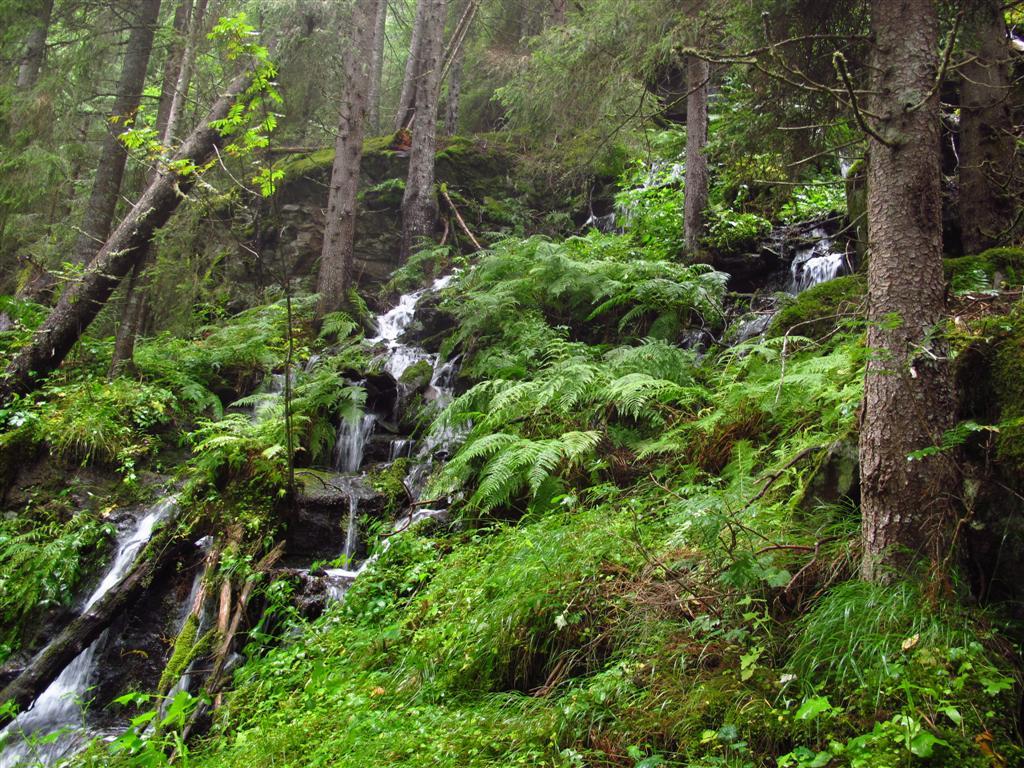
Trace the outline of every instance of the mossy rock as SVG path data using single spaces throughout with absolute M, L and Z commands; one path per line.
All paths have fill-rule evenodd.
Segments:
M 821 338 L 834 330 L 844 318 L 836 316 L 858 313 L 861 309 L 867 292 L 866 278 L 860 274 L 841 277 L 819 284 L 799 294 L 775 316 L 768 330 L 769 336 L 781 336 L 791 332 L 797 335 L 813 338 Z
M 429 360 L 421 360 L 408 368 L 403 372 L 400 378 L 400 382 L 412 390 L 418 390 L 429 384 L 433 373 L 433 366 Z
M 944 264 L 945 275 L 955 293 L 987 290 L 1004 286 L 1017 286 L 1024 285 L 1024 248 L 999 247 L 990 249 L 979 254 L 945 259 Z
M 368 477 L 369 484 L 384 500 L 383 512 L 390 518 L 396 515 L 403 507 L 408 495 L 404 482 L 405 477 L 409 468 L 409 458 L 399 458 L 386 467 L 373 472 Z
M 1013 328 L 1007 336 L 997 343 L 992 375 L 992 384 L 1000 410 L 1000 421 L 1005 422 L 1024 418 L 1024 315 L 1018 312 L 1010 316 L 1014 321 Z M 997 454 L 1000 460 L 1009 463 L 1017 472 L 1024 471 L 1024 424 L 1012 425 L 1003 424 L 997 439 Z

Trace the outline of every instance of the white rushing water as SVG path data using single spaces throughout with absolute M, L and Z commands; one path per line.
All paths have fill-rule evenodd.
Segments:
M 787 289 L 789 293 L 796 294 L 821 283 L 834 279 L 844 273 L 847 267 L 845 253 L 835 250 L 834 243 L 823 228 L 816 228 L 809 234 L 817 240 L 811 244 L 797 249 L 790 266 L 790 280 Z
M 366 413 L 356 420 L 344 419 L 338 431 L 338 436 L 335 448 L 335 469 L 340 472 L 353 473 L 358 472 L 362 464 L 366 445 L 375 428 L 377 417 L 371 413 Z
M 399 340 L 415 317 L 415 308 L 418 301 L 427 293 L 435 293 L 447 287 L 455 277 L 448 275 L 435 280 L 429 288 L 402 295 L 396 306 L 376 318 L 378 333 L 376 337 L 366 340 L 371 344 L 385 343 L 387 347 L 387 359 L 385 367 L 395 380 L 399 380 L 404 372 L 413 365 L 424 360 L 435 362 L 435 356 L 416 346 L 402 344 Z
M 82 747 L 86 735 L 82 702 L 94 677 L 97 656 L 109 637 L 105 630 L 94 642 L 74 659 L 34 702 L 32 706 L 0 732 L 0 740 L 11 743 L 0 752 L 0 768 L 33 765 L 49 766 Z M 83 603 L 82 612 L 86 611 L 117 585 L 128 572 L 139 553 L 151 537 L 155 526 L 169 514 L 176 505 L 176 498 L 172 496 L 164 499 L 139 520 L 135 528 L 118 543 L 115 557 L 100 583 Z M 45 735 L 54 733 L 58 735 L 41 741 Z

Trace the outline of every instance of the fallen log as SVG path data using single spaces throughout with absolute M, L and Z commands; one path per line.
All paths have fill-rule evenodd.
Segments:
M 68 624 L 49 644 L 38 653 L 21 673 L 0 692 L 0 726 L 14 718 L 17 714 L 5 711 L 3 705 L 12 701 L 19 712 L 27 709 L 76 657 L 98 638 L 122 611 L 147 589 L 155 575 L 180 554 L 190 543 L 178 534 L 177 515 L 172 514 L 139 554 L 127 574 L 101 598 Z
M 0 378 L 0 406 L 8 403 L 15 395 L 27 393 L 41 380 L 58 367 L 80 336 L 96 317 L 120 282 L 144 255 L 155 231 L 165 224 L 196 181 L 196 174 L 171 170 L 189 165 L 201 166 L 210 159 L 224 138 L 214 125 L 225 117 L 238 98 L 251 84 L 253 76 L 251 71 L 234 79 L 203 120 L 184 142 L 167 167 L 162 169 L 130 212 L 111 235 L 80 278 L 66 288 L 56 306 L 34 335 L 32 341 L 20 351 Z

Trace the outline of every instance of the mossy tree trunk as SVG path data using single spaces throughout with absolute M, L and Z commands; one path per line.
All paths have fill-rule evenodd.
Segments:
M 38 653 L 21 673 L 0 692 L 0 705 L 12 701 L 20 712 L 26 709 L 60 674 L 71 662 L 95 640 L 127 606 L 144 592 L 158 573 L 178 556 L 187 542 L 177 537 L 176 518 L 171 518 L 137 557 L 129 572 L 101 598 L 62 630 L 43 650 Z M 0 709 L 0 726 L 12 718 L 12 714 Z
M 969 254 L 978 253 L 999 243 L 1011 225 L 1014 213 L 1014 154 L 1015 141 L 1010 101 L 1011 84 L 1006 27 L 1001 0 L 979 0 L 968 5 L 964 27 L 964 45 L 969 58 L 960 69 L 961 87 L 959 174 L 959 203 L 963 251 Z
M 317 318 L 321 317 L 346 305 L 351 281 L 357 198 L 364 132 L 367 120 L 367 106 L 371 83 L 372 58 L 375 41 L 375 19 L 384 0 L 358 0 L 353 9 L 350 38 L 344 57 L 345 89 L 339 108 L 339 118 L 328 200 L 327 218 L 319 268 Z
M 862 494 L 863 577 L 880 582 L 914 566 L 923 556 L 941 562 L 951 513 L 955 473 L 949 457 L 940 454 L 917 462 L 907 459 L 912 452 L 938 444 L 954 417 L 953 386 L 944 346 L 932 337 L 944 310 L 940 201 L 939 102 L 935 85 L 938 65 L 938 15 L 935 0 L 872 0 L 871 23 L 874 40 L 871 111 L 877 116 L 869 150 L 868 193 L 870 258 L 868 268 L 869 302 L 868 345 L 872 355 L 866 375 L 859 450 Z
M 426 4 L 421 35 L 419 70 L 420 79 L 416 87 L 415 120 L 408 172 L 402 207 L 402 258 L 408 258 L 416 239 L 431 235 L 436 221 L 438 205 L 434 183 L 436 135 L 446 0 L 423 0 Z

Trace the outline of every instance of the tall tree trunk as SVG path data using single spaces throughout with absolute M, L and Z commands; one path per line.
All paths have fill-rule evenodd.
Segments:
M 133 267 L 125 285 L 123 305 L 121 309 L 120 322 L 117 328 L 109 375 L 112 378 L 130 368 L 133 357 L 136 340 L 145 322 L 146 315 L 149 281 L 149 274 L 146 270 L 148 262 L 152 260 L 152 255 L 148 258 L 144 256 Z M 150 244 L 150 250 L 154 247 Z
M 415 120 L 406 186 L 403 198 L 402 247 L 403 258 L 408 258 L 416 239 L 432 234 L 438 209 L 434 182 L 436 134 L 445 10 L 445 0 L 423 0 L 425 8 L 421 38 L 419 64 L 420 78 L 416 88 Z
M 446 136 L 454 135 L 458 131 L 459 107 L 461 92 L 461 81 L 464 57 L 463 50 L 461 46 L 454 57 L 448 77 L 447 95 L 444 128 Z
M 183 114 L 185 101 L 190 87 L 198 48 L 204 29 L 205 16 L 207 5 L 207 0 L 196 0 L 189 29 L 181 67 L 168 114 L 166 127 L 162 135 L 162 143 L 166 146 L 170 146 L 178 132 Z
M 687 120 L 686 169 L 684 197 L 684 231 L 686 247 L 692 259 L 701 253 L 705 222 L 705 212 L 708 202 L 708 171 L 706 153 L 708 134 L 708 84 L 711 70 L 707 61 L 692 55 L 687 57 Z
M 550 21 L 550 25 L 554 27 L 566 25 L 567 0 L 552 0 Z
M 347 304 L 351 278 L 354 236 L 356 219 L 356 199 L 359 179 L 368 97 L 370 87 L 375 28 L 374 21 L 384 0 L 358 0 L 354 6 L 349 43 L 344 59 L 346 86 L 339 108 L 339 123 L 329 192 L 327 217 L 319 270 L 317 316 L 321 318 Z
M 173 26 L 173 38 L 167 51 L 155 127 L 161 144 L 169 147 L 181 115 L 181 106 L 190 84 L 190 73 L 194 65 L 197 34 L 201 32 L 207 0 L 199 0 L 198 6 L 193 9 L 193 0 L 180 0 L 176 10 Z M 136 339 L 145 323 L 148 306 L 147 294 L 149 282 L 144 270 L 156 260 L 155 245 L 148 245 L 149 252 L 134 265 L 124 289 L 124 300 L 121 310 L 120 322 L 117 328 L 109 375 L 113 377 L 121 372 L 132 362 Z M 147 178 L 147 185 L 156 178 L 158 170 L 155 166 Z
M 189 36 L 193 7 L 193 0 L 179 0 L 172 25 L 172 38 L 169 43 L 165 59 L 161 90 L 154 127 L 161 143 L 165 140 L 172 105 L 181 73 Z
M 24 52 L 19 68 L 17 83 L 19 89 L 30 89 L 35 85 L 41 70 L 45 58 L 46 42 L 53 8 L 54 0 L 42 0 L 38 9 L 31 29 L 26 37 Z
M 1010 102 L 1011 88 L 1008 46 L 1002 0 L 979 0 L 969 6 L 964 25 L 964 44 L 970 59 L 961 68 L 960 156 L 959 173 L 959 203 L 964 253 L 977 253 L 997 244 L 1012 222 L 1014 211 L 1013 187 L 1015 143 Z
M 7 403 L 14 394 L 25 393 L 59 366 L 74 344 L 95 318 L 119 283 L 145 253 L 155 231 L 165 224 L 195 182 L 195 178 L 164 170 L 149 186 L 141 198 L 112 234 L 81 277 L 65 290 L 57 304 L 28 345 L 22 348 L 6 369 L 7 377 L 0 377 L 0 404 Z M 211 126 L 211 122 L 224 119 L 231 107 L 252 81 L 252 73 L 246 73 L 233 81 L 173 157 L 174 161 L 187 161 L 199 165 L 205 163 L 224 140 L 219 131 Z
M 939 443 L 945 430 L 951 426 L 955 409 L 953 387 L 944 347 L 930 336 L 945 309 L 941 243 L 939 103 L 935 82 L 937 70 L 938 20 L 935 0 L 871 0 L 871 25 L 874 37 L 872 105 L 877 125 L 869 147 L 868 194 L 870 255 L 868 268 L 869 304 L 868 345 L 872 355 L 866 374 L 860 442 L 863 577 L 882 582 L 924 557 L 941 562 L 946 544 L 955 472 L 951 461 L 945 454 L 910 462 L 908 454 Z
M 367 99 L 367 129 L 375 135 L 379 133 L 382 129 L 380 117 L 380 106 L 385 44 L 386 40 L 386 26 L 388 5 L 386 1 L 379 3 L 374 25 L 374 35 L 369 87 Z
M 421 59 L 420 50 L 422 35 L 431 0 L 417 0 L 415 16 L 411 33 L 409 54 L 406 62 L 401 90 L 395 117 L 394 127 L 396 131 L 406 128 L 411 122 L 415 107 L 417 86 L 420 76 L 418 68 Z
M 110 232 L 127 159 L 127 151 L 119 139 L 127 120 L 134 116 L 141 99 L 160 7 L 160 0 L 139 0 L 124 58 L 119 82 L 90 197 L 72 255 L 73 260 L 79 264 L 87 264 L 99 250 Z

